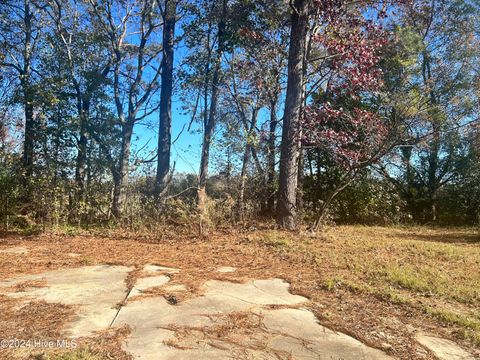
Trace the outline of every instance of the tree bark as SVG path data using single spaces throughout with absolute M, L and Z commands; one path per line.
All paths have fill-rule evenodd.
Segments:
M 76 165 L 75 178 L 76 183 L 75 206 L 79 206 L 79 205 L 84 199 L 86 187 L 85 185 L 86 167 L 87 157 L 88 135 L 88 126 L 90 106 L 90 99 L 83 99 L 79 110 L 80 128 L 79 133 L 78 148 L 78 152 L 76 161 Z
M 31 68 L 32 24 L 33 14 L 31 13 L 29 1 L 24 0 L 24 14 L 25 38 L 23 60 L 23 68 L 20 72 L 20 76 L 24 97 L 25 124 L 24 135 L 23 160 L 23 165 L 25 177 L 27 181 L 31 176 L 33 172 L 35 137 L 35 128 L 33 110 L 33 95 L 30 80 L 31 72 Z
M 131 141 L 133 133 L 133 123 L 130 122 L 124 125 L 122 129 L 122 143 L 119 160 L 119 165 L 117 175 L 115 179 L 112 212 L 117 219 L 121 217 L 122 212 L 124 204 L 126 197 L 126 188 L 128 184 L 129 170 L 129 159 L 130 155 Z
M 304 174 L 304 151 L 303 147 L 299 145 L 298 165 L 297 182 L 297 196 L 296 200 L 297 212 L 301 219 L 303 212 L 304 208 L 303 191 L 303 184 L 305 175 Z
M 278 121 L 276 111 L 277 113 L 277 106 L 278 98 L 271 99 L 270 106 L 269 134 L 268 143 L 268 157 L 267 164 L 268 162 L 267 179 L 267 194 L 266 209 L 268 213 L 273 214 L 275 210 L 275 167 L 276 153 L 275 149 L 276 135 L 276 129 Z
M 429 111 L 432 125 L 433 137 L 429 145 L 428 166 L 428 201 L 429 209 L 427 209 L 428 216 L 428 220 L 435 223 L 437 219 L 436 210 L 436 194 L 441 181 L 437 173 L 439 168 L 441 141 L 440 135 L 441 127 L 441 121 L 435 112 L 435 108 L 437 105 L 437 98 L 432 83 L 430 56 L 427 51 L 424 51 L 423 56 L 422 72 L 425 86 L 429 90 L 430 104 L 434 108 Z
M 247 140 L 244 151 L 240 183 L 238 199 L 238 212 L 240 221 L 243 222 L 245 218 L 245 191 L 247 176 L 248 166 L 250 161 L 251 151 L 251 143 Z
M 415 199 L 413 195 L 415 190 L 414 175 L 414 171 L 412 167 L 411 159 L 412 155 L 412 147 L 402 147 L 401 150 L 402 161 L 403 161 L 405 168 L 405 186 L 401 186 L 396 182 L 392 182 L 401 192 L 405 200 L 410 214 L 413 220 L 418 220 L 418 210 L 415 205 Z M 390 177 L 387 179 L 391 180 Z
M 283 122 L 281 151 L 280 164 L 280 176 L 277 211 L 277 221 L 280 227 L 291 230 L 295 229 L 297 225 L 297 215 L 296 200 L 298 168 L 299 144 L 299 120 L 303 97 L 303 68 L 305 49 L 305 39 L 307 31 L 309 0 L 296 0 L 293 5 L 294 9 L 291 18 L 290 40 L 288 62 L 288 74 L 285 107 Z
M 165 188 L 169 181 L 171 146 L 171 133 L 172 113 L 171 109 L 172 103 L 173 75 L 174 45 L 174 36 L 176 16 L 176 0 L 166 0 L 163 33 L 163 52 L 161 82 L 160 105 L 158 150 L 157 155 L 156 194 L 159 195 Z
M 31 177 L 33 172 L 34 154 L 35 132 L 35 128 L 33 112 L 33 105 L 31 97 L 31 91 L 28 89 L 30 85 L 25 85 L 24 94 L 25 98 L 24 100 L 25 122 L 24 136 L 23 159 L 23 165 L 25 177 L 26 181 Z
M 240 181 L 240 185 L 238 199 L 238 210 L 240 221 L 244 222 L 245 214 L 245 191 L 249 165 L 253 147 L 251 142 L 251 138 L 254 132 L 257 120 L 258 109 L 253 109 L 252 116 L 248 130 L 247 128 L 246 140 L 243 158 L 241 174 Z
M 200 213 L 204 213 L 205 209 L 206 201 L 206 186 L 208 175 L 209 153 L 210 151 L 211 139 L 213 131 L 213 123 L 210 123 L 210 119 L 208 123 L 205 127 L 204 139 L 203 140 L 201 158 L 200 169 L 199 184 L 197 196 L 198 196 L 198 203 L 197 203 Z M 213 99 L 211 106 L 216 105 L 216 100 L 214 103 Z M 210 110 L 210 115 L 212 112 Z M 215 82 L 215 78 L 213 82 Z

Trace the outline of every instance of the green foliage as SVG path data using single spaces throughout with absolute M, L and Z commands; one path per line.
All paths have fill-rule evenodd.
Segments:
M 15 216 L 19 211 L 21 191 L 20 178 L 15 171 L 16 169 L 15 165 L 16 161 L 12 157 L 7 157 L 2 161 L 0 161 L 0 224 L 8 229 L 10 226 L 23 228 L 28 225 L 21 219 Z
M 333 207 L 332 216 L 340 222 L 370 224 L 390 225 L 402 223 L 409 220 L 405 210 L 405 205 L 396 192 L 392 185 L 373 176 L 369 173 L 357 179 L 334 200 Z

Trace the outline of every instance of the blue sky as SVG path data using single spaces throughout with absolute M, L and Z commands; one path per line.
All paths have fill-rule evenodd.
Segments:
M 189 50 L 185 45 L 183 39 L 180 42 L 175 45 L 174 54 L 174 84 L 172 100 L 172 141 L 178 138 L 172 146 L 171 151 L 171 167 L 175 162 L 175 172 L 180 173 L 198 173 L 199 169 L 202 140 L 202 125 L 199 123 L 193 123 L 190 132 L 186 130 L 191 119 L 191 114 L 185 114 L 185 110 L 182 109 L 182 102 L 179 95 L 178 79 L 175 73 L 182 65 L 185 56 L 188 54 Z M 138 149 L 147 144 L 142 152 L 146 154 L 152 153 L 145 157 L 150 157 L 156 153 L 158 140 L 158 128 L 159 114 L 158 111 L 141 122 L 148 125 L 137 124 L 134 129 L 134 134 L 138 136 L 138 140 L 134 142 L 133 146 Z M 175 32 L 175 36 L 182 38 L 183 34 L 182 21 L 176 23 Z M 159 91 L 155 96 L 159 98 L 160 94 Z M 184 130 L 181 129 L 185 126 Z
M 200 124 L 194 123 L 190 132 L 187 131 L 187 127 L 190 120 L 190 115 L 185 113 L 181 108 L 181 102 L 178 96 L 174 96 L 172 103 L 172 141 L 178 137 L 178 140 L 172 145 L 171 166 L 175 161 L 175 168 L 176 172 L 185 173 L 198 173 L 199 167 L 202 142 L 202 136 L 200 132 L 195 131 L 201 129 Z M 137 124 L 133 131 L 138 138 L 134 145 L 138 149 L 144 146 L 146 147 L 141 152 L 147 154 L 150 152 L 154 153 L 157 149 L 158 135 L 158 112 L 151 115 L 144 123 L 148 123 L 148 125 L 141 124 Z M 179 137 L 178 136 L 185 124 L 185 128 Z

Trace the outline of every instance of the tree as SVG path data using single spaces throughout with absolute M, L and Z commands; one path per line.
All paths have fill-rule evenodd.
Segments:
M 218 44 L 216 50 L 216 54 L 213 63 L 213 73 L 211 85 L 210 105 L 208 111 L 208 116 L 205 108 L 204 123 L 204 134 L 202 146 L 199 176 L 198 203 L 198 207 L 201 213 L 205 212 L 206 198 L 206 184 L 208 176 L 208 169 L 210 148 L 214 129 L 216 121 L 216 116 L 219 91 L 220 77 L 222 58 L 224 50 L 225 36 L 225 30 L 227 14 L 227 0 L 222 0 L 222 10 L 218 22 L 217 40 Z M 209 65 L 207 62 L 207 70 L 205 74 L 207 79 L 209 75 Z M 206 80 L 206 90 L 208 85 L 208 80 Z
M 106 84 L 106 79 L 109 74 L 111 65 L 111 58 L 106 50 L 108 46 L 107 39 L 99 28 L 98 24 L 88 11 L 88 7 L 81 3 L 72 3 L 55 0 L 49 0 L 43 9 L 50 17 L 54 25 L 54 33 L 50 41 L 56 50 L 56 55 L 63 60 L 68 70 L 66 75 L 72 87 L 76 101 L 76 107 L 79 125 L 78 129 L 77 152 L 75 172 L 76 191 L 72 207 L 76 213 L 85 199 L 86 186 L 85 181 L 86 173 L 88 137 L 90 122 L 90 109 L 93 97 L 98 94 L 98 90 Z
M 200 214 L 204 215 L 207 197 L 206 188 L 209 167 L 210 151 L 217 120 L 217 111 L 223 83 L 222 61 L 227 39 L 226 29 L 229 14 L 227 0 L 220 1 L 201 0 L 191 4 L 190 10 L 192 20 L 184 25 L 185 42 L 190 52 L 185 59 L 186 66 L 181 70 L 182 85 L 185 94 L 192 95 L 195 100 L 192 104 L 184 97 L 185 103 L 190 105 L 192 116 L 192 121 L 199 120 L 202 126 L 202 145 L 200 157 L 199 178 L 197 194 L 197 208 Z
M 478 16 L 478 9 L 471 2 L 447 1 L 440 0 L 428 1 L 419 0 L 402 7 L 401 15 L 396 30 L 398 52 L 392 58 L 391 62 L 398 61 L 393 67 L 395 75 L 387 83 L 391 90 L 391 103 L 398 115 L 409 123 L 409 138 L 398 150 L 394 156 L 387 158 L 380 170 L 398 189 L 409 205 L 410 212 L 416 221 L 437 222 L 437 197 L 440 190 L 448 184 L 458 178 L 462 154 L 461 129 L 467 124 L 478 120 L 478 116 L 475 112 L 478 96 L 472 86 L 475 82 L 475 57 L 478 53 L 478 48 L 475 44 L 475 20 Z
M 21 88 L 23 109 L 25 118 L 23 150 L 23 169 L 26 181 L 32 176 L 35 154 L 35 117 L 34 113 L 35 99 L 35 62 L 39 45 L 41 38 L 41 30 L 43 25 L 43 20 L 40 11 L 34 7 L 29 0 L 25 0 L 20 2 L 2 2 L 0 5 L 0 29 L 1 45 L 5 52 L 0 58 L 0 67 L 14 69 Z M 25 194 L 28 198 L 28 189 Z
M 240 119 L 240 126 L 243 130 L 245 144 L 243 152 L 237 203 L 237 211 L 240 219 L 243 223 L 245 215 L 245 191 L 252 152 L 255 152 L 256 130 L 259 110 L 261 109 L 264 95 L 261 86 L 260 74 L 245 59 L 236 57 L 234 52 L 230 61 L 229 84 L 229 89 L 231 97 L 231 101 L 230 106 L 234 108 L 236 113 Z
M 303 100 L 303 67 L 305 52 L 305 40 L 307 32 L 310 3 L 308 0 L 295 0 L 292 8 L 290 38 L 288 60 L 288 75 L 282 134 L 279 183 L 278 200 L 278 222 L 281 227 L 291 230 L 296 229 L 296 199 L 299 149 L 299 131 L 300 111 Z
M 278 219 L 279 226 L 293 230 L 296 226 L 297 188 L 298 178 L 300 136 L 302 132 L 298 124 L 306 108 L 304 104 L 312 94 L 320 89 L 333 94 L 340 93 L 353 100 L 357 100 L 362 96 L 366 86 L 374 85 L 381 74 L 378 70 L 369 72 L 375 64 L 375 40 L 381 36 L 380 26 L 375 24 L 375 18 L 380 22 L 388 13 L 386 3 L 365 1 L 353 2 L 327 2 L 313 1 L 308 11 L 307 2 L 294 2 L 291 23 L 291 34 L 289 54 L 289 68 L 281 150 Z M 338 107 L 339 115 L 344 112 Z
M 163 52 L 161 76 L 160 105 L 158 150 L 156 182 L 156 191 L 159 196 L 164 191 L 169 181 L 170 164 L 171 132 L 172 114 L 171 110 L 173 81 L 174 38 L 175 31 L 176 13 L 177 0 L 166 0 L 163 19 L 164 23 L 163 30 Z
M 234 109 L 240 120 L 240 127 L 243 131 L 244 147 L 237 204 L 240 218 L 244 219 L 245 197 L 245 191 L 249 175 L 248 171 L 252 157 L 255 163 L 256 175 L 260 189 L 255 195 L 262 214 L 273 213 L 275 187 L 276 161 L 277 112 L 279 99 L 281 95 L 281 73 L 285 63 L 284 38 L 279 22 L 270 23 L 263 18 L 267 10 L 260 8 L 253 12 L 260 20 L 254 24 L 243 24 L 249 27 L 241 27 L 238 32 L 239 38 L 237 46 L 238 50 L 232 52 L 227 82 L 230 96 L 229 102 L 226 106 Z M 262 122 L 259 116 L 260 109 L 266 109 L 269 113 L 269 118 Z
M 155 32 L 161 25 L 155 15 L 155 0 L 143 0 L 123 2 L 115 2 L 111 0 L 106 0 L 101 3 L 90 0 L 91 6 L 102 26 L 106 35 L 109 39 L 109 50 L 112 57 L 113 79 L 113 96 L 119 124 L 121 128 L 122 143 L 114 177 L 115 184 L 113 197 L 112 212 L 116 218 L 120 218 L 126 198 L 126 188 L 128 184 L 131 146 L 134 125 L 140 120 L 145 118 L 157 110 L 157 106 L 150 102 L 158 87 L 158 82 L 161 72 L 161 66 L 158 66 L 158 58 L 162 50 L 155 39 Z
M 78 225 L 117 219 L 134 222 L 137 213 L 155 223 L 181 202 L 186 215 L 200 214 L 201 223 L 233 222 L 276 213 L 279 226 L 294 230 L 302 219 L 321 227 L 327 213 L 342 221 L 388 222 L 408 220 L 449 224 L 473 224 L 478 216 L 478 113 L 479 55 L 478 0 L 339 1 L 293 0 L 287 5 L 284 0 L 191 0 L 24 0 L 0 2 L 0 106 L 0 187 L 12 193 L 1 197 L 10 204 L 1 208 L 2 215 L 19 212 L 40 223 L 74 222 Z M 198 186 L 192 186 L 195 176 L 187 173 L 188 182 L 177 182 L 172 155 L 172 103 L 178 93 L 184 110 L 192 116 L 179 133 L 195 132 L 203 144 L 199 156 Z M 158 147 L 138 140 L 154 136 L 158 120 Z M 206 212 L 207 193 L 211 200 Z
M 279 2 L 271 2 L 267 5 L 259 3 L 252 12 L 253 24 L 243 24 L 239 31 L 239 47 L 244 55 L 243 66 L 236 71 L 241 74 L 242 68 L 247 68 L 248 74 L 245 78 L 249 79 L 250 83 L 247 87 L 254 90 L 261 89 L 262 107 L 269 112 L 269 121 L 265 121 L 261 127 L 259 153 L 263 151 L 265 159 L 263 168 L 260 175 L 264 180 L 263 190 L 261 196 L 261 213 L 265 215 L 274 215 L 275 197 L 277 185 L 276 171 L 277 163 L 277 131 L 279 123 L 278 115 L 283 84 L 283 75 L 285 71 L 287 54 L 288 28 L 285 24 L 288 15 L 285 10 L 284 4 Z

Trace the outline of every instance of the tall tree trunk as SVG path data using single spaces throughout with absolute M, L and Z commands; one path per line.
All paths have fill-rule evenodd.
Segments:
M 23 68 L 20 72 L 20 78 L 24 96 L 25 126 L 24 132 L 23 165 L 26 182 L 31 176 L 33 171 L 35 138 L 35 128 L 33 110 L 33 93 L 31 83 L 31 68 L 32 24 L 33 15 L 30 9 L 29 1 L 25 0 L 24 3 L 24 13 L 25 39 L 23 52 Z
M 204 125 L 204 137 L 202 145 L 201 161 L 200 165 L 199 184 L 197 196 L 198 196 L 197 204 L 199 211 L 203 214 L 205 210 L 206 200 L 206 185 L 208 177 L 208 170 L 210 146 L 215 125 L 218 96 L 218 89 L 220 77 L 221 63 L 223 52 L 223 47 L 225 27 L 225 23 L 227 12 L 227 1 L 223 0 L 222 11 L 221 17 L 218 26 L 218 40 L 217 51 L 214 70 L 211 87 L 211 99 L 209 113 Z
M 121 216 L 124 204 L 126 197 L 126 188 L 128 184 L 129 170 L 129 164 L 131 141 L 133 133 L 133 122 L 129 121 L 123 126 L 122 133 L 122 143 L 119 160 L 117 175 L 114 179 L 115 184 L 114 191 L 112 211 L 113 214 L 118 220 Z
M 249 127 L 247 130 L 245 147 L 244 152 L 242 167 L 240 181 L 240 185 L 238 199 L 238 210 L 240 221 L 244 222 L 245 208 L 245 191 L 248 172 L 248 167 L 250 162 L 250 158 L 252 154 L 252 148 L 253 148 L 251 140 L 253 134 L 255 130 L 257 119 L 258 109 L 253 109 L 252 116 Z
M 90 100 L 84 98 L 80 106 L 80 111 L 79 115 L 80 125 L 78 147 L 78 152 L 76 162 L 76 166 L 75 177 L 76 187 L 75 202 L 74 206 L 77 207 L 83 202 L 85 195 L 86 188 L 85 184 L 86 168 L 87 155 L 88 135 L 88 126 L 90 106 Z M 78 209 L 74 211 L 78 213 Z
M 121 177 L 119 171 L 120 170 L 116 167 L 112 172 L 113 180 L 114 182 L 113 195 L 111 213 L 111 215 L 113 215 L 115 219 L 119 219 L 121 215 L 121 194 L 122 188 Z M 108 217 L 110 220 L 110 213 Z
M 299 146 L 299 119 L 303 98 L 303 68 L 305 49 L 305 38 L 307 33 L 309 0 L 295 0 L 293 5 L 294 9 L 291 18 L 290 42 L 289 46 L 288 67 L 288 75 L 285 108 L 283 120 L 282 138 L 280 164 L 280 176 L 277 212 L 277 220 L 279 225 L 283 228 L 291 230 L 296 228 L 297 213 L 296 200 Z
M 197 195 L 198 199 L 196 200 L 198 201 L 197 205 L 200 213 L 204 213 L 206 204 L 206 186 L 208 174 L 208 170 L 209 156 L 210 146 L 213 127 L 212 126 L 205 127 L 205 132 L 202 147 L 201 159 L 200 168 L 199 183 Z
M 299 144 L 298 168 L 297 181 L 297 197 L 296 202 L 297 210 L 297 214 L 299 214 L 300 218 L 302 217 L 304 205 L 303 197 L 303 193 L 304 171 L 304 151 L 303 147 Z
M 267 192 L 266 209 L 268 213 L 273 214 L 275 209 L 275 167 L 276 153 L 275 149 L 276 141 L 276 129 L 278 121 L 277 116 L 277 108 L 278 98 L 271 99 L 270 106 L 269 134 L 268 143 L 268 158 L 267 163 L 268 167 L 267 172 Z
M 440 125 L 437 120 L 434 122 L 433 131 L 435 132 L 430 147 L 430 152 L 428 160 L 429 165 L 428 174 L 428 201 L 429 209 L 427 209 L 428 215 L 428 220 L 434 222 L 437 220 L 436 207 L 437 198 L 436 197 L 439 186 L 439 181 L 437 174 L 439 167 L 440 139 Z
M 240 183 L 238 199 L 238 211 L 239 217 L 241 222 L 243 222 L 245 218 L 245 192 L 247 176 L 248 168 L 250 160 L 251 152 L 251 142 L 247 139 L 244 151 Z
M 297 218 L 299 214 L 302 219 L 303 217 L 304 202 L 303 197 L 303 184 L 305 175 L 304 174 L 304 151 L 301 140 L 302 136 L 302 131 L 301 127 L 298 131 L 298 147 L 299 151 L 298 160 L 297 188 L 297 196 L 296 200 L 297 214 Z M 310 56 L 311 50 L 311 36 L 307 21 L 307 27 L 305 39 L 305 50 L 303 56 L 303 63 L 302 67 L 303 73 L 302 100 L 302 106 L 300 110 L 300 117 L 302 116 L 307 105 L 306 90 L 307 83 L 305 81 L 307 73 L 307 63 Z
M 156 185 L 156 192 L 158 196 L 164 190 L 167 185 L 169 180 L 171 145 L 171 133 L 172 113 L 171 109 L 172 103 L 173 75 L 174 45 L 174 36 L 176 16 L 176 0 L 166 0 L 163 33 L 163 52 L 161 82 L 160 104 L 159 127 L 158 152 L 157 164 Z
M 411 161 L 412 153 L 412 147 L 402 147 L 401 150 L 402 158 L 405 168 L 405 175 L 406 177 L 405 182 L 405 186 L 402 190 L 402 192 L 412 219 L 417 220 L 418 218 L 418 211 L 417 207 L 415 203 L 415 199 L 413 195 L 415 190 L 414 176 L 414 172 Z
M 35 132 L 35 126 L 33 112 L 33 106 L 31 92 L 29 89 L 29 85 L 25 85 L 24 94 L 25 98 L 24 100 L 25 122 L 24 136 L 23 157 L 23 165 L 25 177 L 27 181 L 31 177 L 33 170 L 34 154 Z
M 432 107 L 429 111 L 430 119 L 432 126 L 433 137 L 430 144 L 430 150 L 428 158 L 428 201 L 429 209 L 427 209 L 428 217 L 428 221 L 436 222 L 437 218 L 436 213 L 436 194 L 439 187 L 440 180 L 437 173 L 439 168 L 441 141 L 440 135 L 441 127 L 441 121 L 436 113 L 437 99 L 432 83 L 431 62 L 430 54 L 426 51 L 423 52 L 423 61 L 422 72 L 425 86 L 429 91 L 430 102 Z

